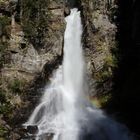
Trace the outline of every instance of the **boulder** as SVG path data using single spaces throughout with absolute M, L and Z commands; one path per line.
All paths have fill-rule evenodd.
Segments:
M 38 131 L 38 126 L 34 125 L 31 125 L 27 126 L 27 132 L 31 134 L 36 134 Z

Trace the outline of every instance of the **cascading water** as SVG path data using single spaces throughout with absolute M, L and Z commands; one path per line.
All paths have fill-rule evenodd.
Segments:
M 65 33 L 64 38 L 64 56 L 63 65 L 59 67 L 53 75 L 52 80 L 50 84 L 47 88 L 41 100 L 39 105 L 37 106 L 27 122 L 23 126 L 34 125 L 38 127 L 38 131 L 36 134 L 36 140 L 46 140 L 45 134 L 53 133 L 53 140 L 132 140 L 132 137 L 128 135 L 127 129 L 123 126 L 115 122 L 109 118 L 104 115 L 102 111 L 92 106 L 86 97 L 84 89 L 84 78 L 85 74 L 84 67 L 84 61 L 83 57 L 81 40 L 82 32 L 82 26 L 81 22 L 80 13 L 77 9 L 72 9 L 70 15 L 66 19 L 67 24 Z

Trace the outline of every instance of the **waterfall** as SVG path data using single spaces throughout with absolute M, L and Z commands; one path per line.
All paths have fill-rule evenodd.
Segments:
M 30 125 L 34 127 L 34 125 L 38 127 L 38 131 L 36 133 L 36 140 L 46 140 L 46 134 L 53 134 L 53 140 L 130 140 L 133 138 L 129 134 L 128 130 L 123 126 L 109 118 L 100 110 L 93 106 L 91 104 L 86 97 L 85 92 L 85 67 L 81 41 L 82 31 L 82 27 L 80 13 L 77 9 L 72 9 L 70 15 L 65 18 L 67 24 L 64 37 L 64 58 L 63 63 L 55 72 L 49 85 L 47 86 L 44 94 L 40 101 L 39 105 L 34 110 L 29 119 L 24 125 L 26 127 Z

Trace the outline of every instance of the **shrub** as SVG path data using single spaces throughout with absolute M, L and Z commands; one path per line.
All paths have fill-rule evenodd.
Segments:
M 0 114 L 7 115 L 10 113 L 11 113 L 12 109 L 12 107 L 10 103 L 6 103 L 2 105 L 0 105 Z
M 17 94 L 21 94 L 23 89 L 24 83 L 24 82 L 18 79 L 14 79 L 8 86 L 8 87 L 11 91 L 12 93 Z
M 0 103 L 2 104 L 6 102 L 6 96 L 5 92 L 1 89 L 0 90 Z
M 25 35 L 34 46 L 36 47 L 41 46 L 39 47 L 43 46 L 44 42 L 43 38 L 45 37 L 45 34 L 47 30 L 48 26 L 48 22 L 49 14 L 50 14 L 47 8 L 49 3 L 49 0 L 35 0 L 37 1 L 31 0 L 24 0 L 22 3 L 23 14 L 22 17 L 23 28 Z
M 2 137 L 7 133 L 7 129 L 5 127 L 1 126 L 0 127 L 0 136 Z M 6 139 L 0 138 L 0 140 L 4 140 Z
M 116 57 L 113 55 L 108 55 L 105 59 L 105 63 L 104 67 L 110 67 L 114 68 L 117 67 L 118 62 Z
M 8 37 L 9 34 L 6 27 L 11 24 L 11 19 L 9 17 L 5 16 L 0 16 L 0 27 L 1 31 L 0 36 L 4 35 Z
M 108 104 L 112 97 L 110 93 L 106 93 L 108 94 L 102 95 L 100 96 L 99 99 L 101 106 L 103 107 L 107 104 Z

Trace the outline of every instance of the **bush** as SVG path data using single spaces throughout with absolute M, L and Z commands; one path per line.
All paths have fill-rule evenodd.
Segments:
M 43 40 L 45 36 L 46 30 L 47 32 L 48 24 L 49 12 L 47 8 L 49 3 L 49 0 L 36 0 L 38 1 L 30 0 L 24 0 L 22 3 L 23 14 L 22 17 L 23 28 L 25 35 L 33 45 L 37 48 L 39 45 L 39 47 L 43 46 L 44 42 L 44 40 Z
M 8 103 L 2 104 L 4 105 L 0 105 L 0 114 L 6 115 L 6 116 L 12 112 L 12 108 L 11 104 L 7 102 Z
M 12 106 L 11 106 L 9 101 L 7 100 L 6 93 L 3 89 L 0 89 L 0 114 L 4 114 L 3 115 L 10 113 L 11 111 Z
M 0 103 L 2 104 L 6 102 L 6 96 L 5 92 L 1 89 L 0 90 Z
M 111 93 L 108 93 L 104 95 L 101 95 L 99 98 L 100 103 L 102 107 L 106 106 L 110 101 L 112 97 Z
M 21 94 L 23 89 L 24 83 L 24 82 L 18 79 L 16 79 L 12 81 L 8 86 L 8 87 L 11 91 L 12 93 L 17 94 Z
M 112 77 L 113 75 L 112 76 L 114 68 L 117 68 L 118 64 L 118 61 L 116 57 L 111 55 L 109 55 L 105 58 L 104 63 L 105 61 L 102 71 L 98 72 L 98 74 L 96 74 L 97 79 L 100 79 L 97 81 L 102 82 Z
M 0 42 L 0 54 L 2 54 L 7 48 L 8 44 L 5 42 Z
M 5 16 L 0 16 L 0 27 L 1 31 L 0 36 L 4 35 L 8 37 L 9 34 L 6 27 L 11 24 L 11 19 L 9 17 Z
M 10 61 L 10 54 L 6 51 L 8 46 L 8 43 L 6 42 L 0 42 L 0 70 L 2 68 L 5 63 L 9 63 Z
M 117 58 L 116 57 L 112 55 L 108 55 L 105 59 L 105 63 L 104 67 L 110 67 L 114 68 L 117 67 L 118 63 Z
M 7 133 L 7 129 L 5 127 L 1 126 L 0 127 L 0 136 L 2 137 Z M 0 138 L 0 140 L 6 140 L 2 138 L 3 139 Z

